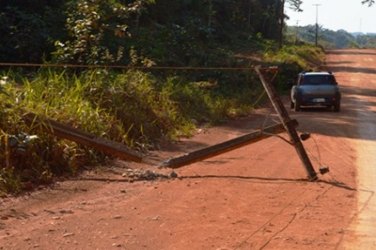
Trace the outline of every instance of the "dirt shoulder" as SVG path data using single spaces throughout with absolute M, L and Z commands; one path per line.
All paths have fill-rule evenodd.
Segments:
M 374 249 L 376 245 L 376 235 L 375 237 L 376 223 L 375 217 L 376 209 L 376 200 L 374 196 L 376 189 L 375 181 L 376 175 L 376 170 L 374 166 L 376 159 L 375 153 L 376 149 L 376 119 L 375 115 L 376 89 L 376 50 L 348 50 L 344 51 L 331 51 L 328 58 L 328 63 L 335 72 L 338 72 L 340 79 L 344 84 L 345 96 L 348 104 L 347 109 L 350 115 L 347 119 L 346 125 L 352 133 L 347 135 L 353 145 L 355 145 L 357 158 L 354 164 L 357 171 L 357 201 L 356 215 L 349 228 L 345 238 L 345 242 L 342 246 L 347 249 Z
M 148 169 L 168 175 L 171 171 L 148 165 L 117 162 L 107 169 L 88 172 L 79 180 L 71 180 L 58 183 L 52 188 L 40 191 L 21 197 L 1 200 L 0 217 L 0 249 L 223 249 L 331 249 L 344 248 L 358 239 L 353 226 L 358 220 L 357 162 L 360 142 L 367 139 L 360 135 L 358 128 L 359 119 L 364 119 L 358 113 L 361 97 L 353 85 L 354 79 L 362 80 L 363 74 L 345 70 L 348 64 L 375 56 L 369 53 L 360 55 L 356 52 L 340 51 L 328 55 L 328 66 L 332 68 L 344 90 L 343 111 L 339 113 L 320 110 L 311 110 L 290 114 L 300 122 L 299 130 L 312 133 L 312 138 L 304 143 L 316 170 L 321 166 L 328 166 L 332 171 L 315 182 L 305 181 L 306 173 L 293 147 L 276 136 L 177 170 L 178 178 L 164 178 L 151 181 L 128 182 L 123 175 L 127 168 Z M 201 130 L 193 138 L 185 139 L 158 152 L 154 152 L 150 157 L 154 162 L 198 148 L 227 140 L 261 127 L 267 116 L 270 123 L 276 118 L 272 115 L 268 117 L 269 109 L 255 111 L 252 116 L 234 121 L 224 126 Z M 350 57 L 343 61 L 343 52 Z

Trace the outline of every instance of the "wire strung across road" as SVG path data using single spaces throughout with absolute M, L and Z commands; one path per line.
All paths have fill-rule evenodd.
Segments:
M 253 70 L 255 67 L 253 64 L 248 67 L 200 67 L 178 66 L 142 66 L 120 65 L 102 65 L 68 64 L 52 64 L 30 63 L 20 63 L 0 62 L 0 66 L 5 67 L 30 67 L 53 68 L 79 68 L 98 69 L 102 68 L 107 69 L 136 69 L 159 70 L 190 70 L 194 71 L 209 70 L 235 71 Z

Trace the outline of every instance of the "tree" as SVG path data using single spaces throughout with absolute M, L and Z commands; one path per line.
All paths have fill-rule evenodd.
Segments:
M 278 40 L 279 48 L 282 48 L 283 44 L 283 30 L 286 16 L 284 10 L 286 1 L 290 6 L 290 7 L 296 11 L 302 11 L 300 7 L 302 3 L 302 1 L 300 0 L 278 0 L 278 10 L 279 17 L 278 15 L 279 32 L 279 36 Z
M 66 26 L 70 40 L 63 42 L 57 40 L 55 44 L 57 48 L 55 55 L 56 60 L 63 62 L 74 62 L 84 64 L 95 64 L 112 63 L 120 61 L 124 59 L 124 45 L 128 36 L 130 38 L 129 25 L 136 20 L 136 24 L 141 14 L 145 9 L 146 5 L 155 1 L 151 0 L 143 0 L 125 1 L 129 4 L 124 4 L 124 1 L 118 0 L 109 1 L 95 0 L 78 0 L 68 2 Z
M 368 4 L 368 6 L 372 6 L 375 2 L 375 0 L 363 0 L 362 3 L 363 4 Z
M 63 0 L 50 1 L 44 0 L 29 1 L 15 0 L 2 0 L 0 6 L 0 32 L 1 36 L 0 45 L 0 61 L 15 62 L 40 62 L 44 59 L 49 59 L 49 55 L 54 48 L 53 41 L 64 37 L 64 21 L 65 17 L 62 13 Z

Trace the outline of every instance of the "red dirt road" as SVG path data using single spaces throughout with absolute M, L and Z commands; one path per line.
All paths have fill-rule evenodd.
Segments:
M 357 175 L 357 193 L 358 197 L 357 214 L 351 225 L 345 238 L 346 244 L 342 245 L 348 249 L 376 249 L 376 200 L 374 196 L 376 189 L 375 179 L 376 175 L 375 162 L 376 164 L 376 125 L 375 108 L 376 94 L 376 50 L 368 50 L 354 51 L 350 50 L 341 52 L 337 51 L 333 51 L 332 55 L 328 57 L 328 63 L 335 72 L 337 72 L 346 86 L 345 88 L 349 114 L 352 114 L 347 119 L 346 124 L 352 124 L 355 128 L 352 135 L 348 135 L 357 153 L 356 165 Z
M 81 180 L 72 180 L 59 183 L 51 189 L 41 190 L 26 196 L 0 200 L 0 249 L 219 249 L 371 249 L 375 241 L 372 232 L 375 228 L 375 218 L 369 218 L 376 206 L 373 195 L 375 187 L 370 180 L 376 170 L 368 170 L 375 162 L 373 151 L 376 137 L 374 116 L 376 92 L 375 76 L 376 72 L 376 50 L 345 50 L 329 52 L 327 59 L 328 65 L 336 75 L 343 90 L 343 110 L 339 113 L 317 109 L 290 114 L 300 122 L 299 131 L 312 132 L 312 138 L 304 143 L 316 170 L 323 165 L 330 167 L 331 172 L 316 182 L 307 182 L 305 171 L 294 149 L 280 138 L 274 137 L 180 169 L 176 171 L 180 178 L 154 181 L 125 182 L 121 173 L 126 171 L 125 167 L 157 170 L 156 167 L 149 165 L 117 163 L 108 171 L 99 170 L 86 173 Z M 257 110 L 252 116 L 234 121 L 225 126 L 200 131 L 195 137 L 181 141 L 164 151 L 153 153 L 154 161 L 226 140 L 261 127 L 269 110 Z M 276 119 L 274 115 L 269 117 L 270 122 Z M 158 170 L 165 173 L 170 170 Z

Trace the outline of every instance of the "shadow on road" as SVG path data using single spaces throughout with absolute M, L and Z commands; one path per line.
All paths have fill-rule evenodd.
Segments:
M 321 183 L 342 189 L 353 191 L 358 191 L 357 189 L 350 186 L 344 183 L 336 181 L 318 180 L 313 182 L 306 179 L 300 178 L 281 178 L 271 177 L 251 176 L 229 175 L 190 175 L 188 176 L 180 176 L 176 179 L 180 180 L 189 179 L 225 179 L 244 180 L 248 180 L 254 182 L 268 184 L 274 184 L 278 183 L 278 184 L 301 183 L 309 183 L 313 184 L 317 183 Z M 88 181 L 109 182 L 129 182 L 128 180 L 124 179 L 108 178 L 88 177 L 79 178 L 80 181 Z M 141 179 L 132 181 L 133 182 L 142 182 L 149 180 Z M 155 179 L 149 181 L 156 181 Z
M 333 54 L 338 55 L 376 55 L 376 51 L 374 50 L 366 50 L 362 51 L 356 50 L 331 50 L 326 52 L 327 55 Z
M 376 134 L 370 134 L 365 138 L 362 134 L 358 133 L 358 112 L 366 112 L 364 111 L 372 112 L 369 107 L 370 103 L 361 100 L 355 96 L 345 96 L 342 101 L 342 107 L 340 112 L 334 112 L 328 109 L 302 109 L 302 112 L 296 113 L 297 112 L 291 113 L 292 117 L 298 120 L 299 124 L 298 130 L 315 134 L 320 134 L 328 136 L 341 137 L 355 139 L 376 140 Z M 362 117 L 362 122 L 373 122 L 374 118 L 372 117 Z
M 334 50 L 328 52 L 328 54 L 349 55 L 366 55 L 365 58 L 369 61 L 361 61 L 364 67 L 347 67 L 354 62 L 345 58 L 343 61 L 330 61 L 330 56 L 328 63 L 327 68 L 336 74 L 337 80 L 339 79 L 342 95 L 341 112 L 337 113 L 331 111 L 327 109 L 306 109 L 298 113 L 291 111 L 291 116 L 297 119 L 301 125 L 297 128 L 306 132 L 321 134 L 329 136 L 376 141 L 376 133 L 369 132 L 363 133 L 362 129 L 367 128 L 373 130 L 375 122 L 376 92 L 376 88 L 372 88 L 373 74 L 376 79 L 376 68 L 374 67 L 376 60 L 376 50 L 371 50 L 357 51 L 351 50 L 342 50 L 338 51 Z
M 325 108 L 303 109 L 303 112 L 295 112 L 289 109 L 289 97 L 283 97 L 286 107 L 289 112 L 292 119 L 297 119 L 300 125 L 297 129 L 301 131 L 337 137 L 349 138 L 353 139 L 376 140 L 376 133 L 358 133 L 359 114 L 362 114 L 361 123 L 374 123 L 374 114 L 373 107 L 376 107 L 376 100 L 371 99 L 376 96 L 376 90 L 369 87 L 365 88 L 357 86 L 343 85 L 340 80 L 340 87 L 342 91 L 342 111 L 337 113 Z M 164 148 L 163 150 L 172 153 L 177 154 L 183 152 L 188 152 L 198 148 L 201 148 L 221 142 L 226 141 L 226 131 L 234 136 L 243 134 L 260 129 L 265 126 L 281 122 L 271 107 L 272 114 L 265 112 L 258 114 L 253 114 L 249 117 L 245 117 L 230 121 L 219 127 L 222 131 L 223 135 L 218 142 L 204 139 L 205 135 L 200 139 L 184 139 Z M 354 63 L 349 59 L 341 61 L 327 61 L 327 68 L 334 72 L 338 72 L 339 76 L 343 72 L 351 74 L 359 73 L 376 76 L 376 68 L 370 68 L 371 64 L 368 65 L 367 62 L 362 62 L 368 67 L 346 67 Z M 373 58 L 376 57 L 376 50 L 371 50 L 357 51 L 351 50 L 342 50 L 338 51 L 334 50 L 328 52 L 328 54 L 355 55 L 368 55 Z M 343 81 L 347 82 L 351 80 L 348 75 L 341 75 Z
M 332 72 L 340 72 L 357 73 L 374 74 L 376 74 L 376 69 L 374 68 L 361 68 L 357 67 L 341 66 L 331 66 L 330 68 Z M 332 62 L 331 64 L 333 64 Z

